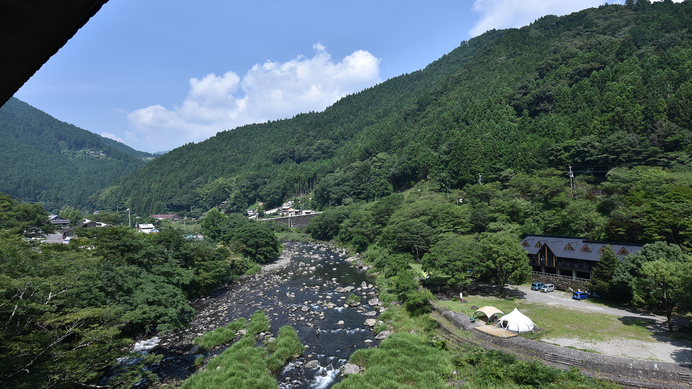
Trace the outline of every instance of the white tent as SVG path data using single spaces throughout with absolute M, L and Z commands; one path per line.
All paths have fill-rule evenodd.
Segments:
M 505 328 L 505 331 L 509 330 L 509 331 L 521 333 L 526 332 L 533 331 L 535 325 L 530 318 L 525 315 L 519 311 L 516 307 L 510 314 L 505 315 L 499 319 L 499 323 L 495 326 Z

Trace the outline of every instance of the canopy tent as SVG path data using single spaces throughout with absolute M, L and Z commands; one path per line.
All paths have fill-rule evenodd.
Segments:
M 532 331 L 536 327 L 530 318 L 525 315 L 519 311 L 516 307 L 510 314 L 505 315 L 500 318 L 498 324 L 495 325 L 500 327 L 505 328 L 505 331 L 509 330 L 510 331 L 519 333 Z
M 490 321 L 493 315 L 504 314 L 502 311 L 492 306 L 485 306 L 480 308 L 475 311 L 474 316 L 477 317 L 479 313 L 483 313 L 487 318 L 489 322 Z

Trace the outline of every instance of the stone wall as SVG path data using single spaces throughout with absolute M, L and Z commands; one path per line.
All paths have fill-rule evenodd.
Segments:
M 273 223 L 271 224 L 275 225 L 280 223 L 286 225 L 290 227 L 295 227 L 302 228 L 306 227 L 309 223 L 311 219 L 319 213 L 315 213 L 309 215 L 291 216 L 274 218 L 266 219 L 260 219 L 260 221 Z

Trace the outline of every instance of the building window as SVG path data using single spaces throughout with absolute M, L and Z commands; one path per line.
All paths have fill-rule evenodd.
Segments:
M 592 250 L 586 245 L 584 245 L 580 251 L 585 252 L 592 252 Z
M 528 247 L 530 246 L 528 242 L 526 240 L 522 242 L 522 246 L 524 247 Z
M 564 250 L 573 251 L 574 251 L 573 246 L 572 248 L 571 244 L 568 243 L 565 247 Z
M 629 255 L 628 251 L 627 251 L 623 246 L 617 254 L 618 255 Z
M 540 248 L 541 247 L 541 243 L 540 242 L 536 242 L 538 243 L 533 247 L 537 247 Z
M 601 253 L 601 254 L 605 252 L 606 250 L 606 246 L 602 246 L 602 248 L 597 252 L 600 253 Z

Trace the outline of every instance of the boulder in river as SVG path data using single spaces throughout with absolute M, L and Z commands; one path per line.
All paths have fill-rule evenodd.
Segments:
M 316 360 L 309 360 L 304 366 L 305 368 L 310 369 L 316 368 L 319 367 L 319 362 Z
M 377 323 L 376 319 L 366 319 L 365 323 L 363 324 L 370 327 L 374 327 L 376 324 Z
M 375 298 L 368 300 L 368 305 L 372 306 L 376 306 L 379 305 L 379 300 L 378 298 Z

